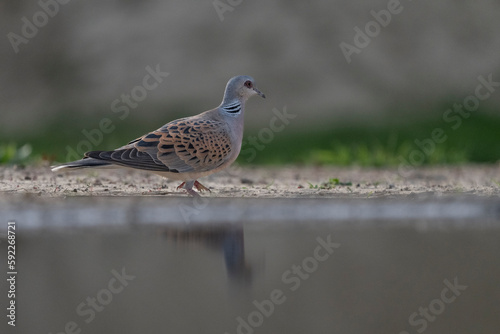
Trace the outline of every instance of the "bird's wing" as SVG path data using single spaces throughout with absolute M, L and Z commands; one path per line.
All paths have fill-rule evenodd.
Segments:
M 178 173 L 207 171 L 217 168 L 227 161 L 231 151 L 231 145 L 230 138 L 224 123 L 218 121 L 195 118 L 186 118 L 171 122 L 158 129 L 132 141 L 127 145 L 112 151 L 94 151 L 85 153 L 87 157 L 108 161 L 123 166 L 153 171 L 158 171 Z

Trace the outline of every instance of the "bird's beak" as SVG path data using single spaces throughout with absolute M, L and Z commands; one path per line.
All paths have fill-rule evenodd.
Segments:
M 265 96 L 262 92 L 257 89 L 258 88 L 253 87 L 253 89 L 257 94 L 263 98 L 265 98 Z

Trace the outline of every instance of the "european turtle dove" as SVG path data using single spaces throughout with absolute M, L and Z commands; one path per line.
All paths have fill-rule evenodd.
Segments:
M 51 167 L 54 172 L 64 169 L 95 168 L 104 167 L 127 167 L 149 171 L 171 179 L 184 181 L 176 189 L 184 188 L 191 196 L 200 196 L 193 190 L 193 186 L 200 191 L 210 190 L 197 181 L 197 179 L 219 171 L 227 167 L 235 161 L 240 152 L 242 142 L 245 104 L 248 98 L 254 95 L 266 96 L 255 87 L 254 79 L 248 76 L 237 76 L 230 79 L 227 83 L 222 103 L 218 107 L 195 116 L 178 119 L 166 124 L 160 128 L 130 142 L 126 145 L 111 151 L 92 151 L 85 153 L 83 159 Z

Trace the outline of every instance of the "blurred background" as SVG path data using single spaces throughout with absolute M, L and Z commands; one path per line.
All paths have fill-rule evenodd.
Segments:
M 161 1 L 157 0 L 85 1 L 50 0 L 0 3 L 1 40 L 0 57 L 0 162 L 63 161 L 77 159 L 84 151 L 115 148 L 176 118 L 190 116 L 219 105 L 227 80 L 236 74 L 252 75 L 268 99 L 253 99 L 247 104 L 245 142 L 238 162 L 264 164 L 298 163 L 376 166 L 401 164 L 403 160 L 415 165 L 498 161 L 500 157 L 499 127 L 500 77 L 500 3 L 483 0 L 474 2 L 432 1 L 323 1 L 306 2 L 293 0 L 261 1 Z M 281 114 L 278 131 L 270 129 L 271 120 Z M 439 142 L 431 138 L 435 129 L 442 130 Z M 418 145 L 432 139 L 435 146 Z M 463 104 L 469 111 L 453 109 Z M 479 92 L 483 98 L 474 97 Z

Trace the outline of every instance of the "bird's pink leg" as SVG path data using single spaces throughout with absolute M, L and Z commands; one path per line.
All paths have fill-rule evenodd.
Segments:
M 188 181 L 180 184 L 177 188 L 177 189 L 181 189 L 182 188 L 186 190 L 188 194 L 194 197 L 200 197 L 200 196 L 194 189 L 193 191 L 193 187 L 197 181 Z M 197 184 L 196 187 L 198 190 L 200 189 Z
M 196 180 L 194 183 L 194 187 L 199 191 L 201 192 L 202 191 L 207 191 L 211 192 L 211 190 L 200 183 Z
M 197 190 L 201 192 L 203 191 L 207 191 L 211 192 L 211 190 L 200 183 L 196 180 L 194 181 L 189 181 L 181 183 L 177 188 L 177 190 L 181 189 L 181 188 L 185 189 L 188 193 L 189 194 L 193 196 L 201 196 L 191 188 L 194 186 Z

